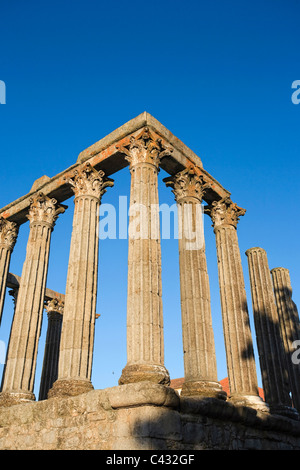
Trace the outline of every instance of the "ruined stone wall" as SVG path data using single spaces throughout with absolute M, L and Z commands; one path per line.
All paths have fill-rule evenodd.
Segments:
M 15 450 L 74 450 L 159 450 L 246 449 L 271 450 L 275 449 L 300 450 L 300 423 L 286 418 L 272 416 L 243 407 L 236 407 L 228 403 L 213 399 L 181 399 L 164 386 L 132 384 L 103 390 L 95 390 L 75 397 L 55 398 L 34 403 L 30 402 L 0 409 L 0 449 Z

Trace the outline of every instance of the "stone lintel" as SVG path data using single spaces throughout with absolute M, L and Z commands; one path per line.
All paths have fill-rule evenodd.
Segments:
M 137 135 L 143 127 L 148 126 L 157 137 L 161 139 L 166 146 L 173 148 L 172 155 L 162 159 L 160 167 L 172 176 L 179 171 L 191 166 L 196 166 L 199 174 L 203 175 L 204 183 L 209 183 L 210 189 L 206 191 L 204 200 L 208 203 L 230 196 L 230 192 L 223 188 L 203 167 L 201 159 L 158 121 L 149 114 L 145 112 L 120 127 L 99 141 L 80 153 L 76 163 L 63 171 L 50 178 L 46 176 L 39 178 L 35 181 L 29 193 L 21 197 L 0 209 L 0 215 L 5 218 L 20 224 L 27 222 L 26 214 L 30 205 L 30 198 L 35 194 L 41 191 L 47 196 L 55 198 L 60 203 L 72 197 L 73 193 L 68 181 L 72 175 L 74 170 L 87 161 L 97 170 L 103 170 L 107 177 L 129 165 L 123 153 L 119 151 L 117 147 L 129 145 L 130 141 L 130 137 Z
M 203 166 L 200 158 L 180 140 L 176 137 L 164 126 L 157 120 L 147 112 L 143 112 L 143 113 L 124 124 L 105 137 L 83 151 L 78 155 L 77 163 L 81 163 L 87 160 L 92 156 L 101 152 L 109 146 L 115 143 L 115 144 L 129 135 L 145 127 L 147 127 L 152 130 L 176 150 L 188 159 L 194 164 L 200 167 Z
M 51 178 L 46 175 L 44 175 L 36 180 L 33 184 L 31 189 L 30 192 L 34 192 L 39 188 L 49 181 L 50 179 Z
M 10 273 L 9 272 L 7 279 L 7 284 L 6 282 L 7 287 L 13 289 L 18 288 L 20 283 L 21 277 L 17 275 Z M 59 300 L 64 301 L 65 297 L 65 295 L 52 290 L 48 288 L 46 288 L 45 295 L 45 299 L 46 301 L 50 300 L 55 299 L 55 298 Z

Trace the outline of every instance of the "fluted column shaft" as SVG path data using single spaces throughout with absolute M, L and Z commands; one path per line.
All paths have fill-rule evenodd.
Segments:
M 1 404 L 5 404 L 14 401 L 31 400 L 35 399 L 33 392 L 36 364 L 38 343 L 40 334 L 49 256 L 51 233 L 58 214 L 64 212 L 66 206 L 58 205 L 56 200 L 46 197 L 41 193 L 32 199 L 28 217 L 30 221 L 30 230 L 25 261 L 23 267 L 11 331 L 2 386 L 2 392 L 0 396 Z
M 63 314 L 64 303 L 57 299 L 53 299 L 48 301 L 45 307 L 48 318 L 48 325 L 46 338 L 44 355 L 40 386 L 39 395 L 39 400 L 43 400 L 47 398 L 48 392 L 52 387 L 58 376 L 58 369 L 59 351 L 61 334 Z
M 283 345 L 280 332 L 279 318 L 277 313 L 270 272 L 266 252 L 261 248 L 256 247 L 245 251 L 248 259 L 250 281 L 253 307 L 253 311 L 261 370 L 264 392 L 266 401 L 269 405 L 272 412 L 282 414 L 291 415 L 291 400 L 289 394 L 289 386 L 287 370 L 284 354 Z
M 91 377 L 93 353 L 98 269 L 98 243 L 99 207 L 101 198 L 107 187 L 113 185 L 112 180 L 106 179 L 103 171 L 98 172 L 87 163 L 80 169 L 75 171 L 69 182 L 73 189 L 75 196 L 74 202 L 75 204 L 66 288 L 63 323 L 61 337 L 58 378 L 47 396 L 77 395 L 93 388 L 91 381 Z
M 18 232 L 18 225 L 3 218 L 0 218 L 0 323 L 1 321 L 2 315 L 5 297 L 6 285 L 10 262 L 12 252 L 17 238 Z
M 289 271 L 290 270 L 280 267 L 271 270 L 275 299 L 279 318 L 281 335 L 283 342 L 284 351 L 286 359 L 286 363 L 288 371 L 292 397 L 293 406 L 300 412 L 300 366 L 298 358 L 294 358 L 295 349 L 300 347 L 300 327 L 298 311 L 296 306 L 292 299 L 292 290 Z
M 206 185 L 193 169 L 181 171 L 173 177 L 165 179 L 167 186 L 172 186 L 178 209 L 179 249 L 180 283 L 184 361 L 185 378 L 181 394 L 185 396 L 212 396 L 220 398 L 226 398 L 226 394 L 218 382 L 214 337 L 212 325 L 209 279 L 207 269 L 204 235 L 203 216 L 201 202 Z
M 224 335 L 231 400 L 235 402 L 255 407 L 263 407 L 263 403 L 259 396 L 252 338 L 251 334 L 244 279 L 236 227 L 240 216 L 245 214 L 245 210 L 240 208 L 227 197 L 205 208 L 205 212 L 211 216 L 213 223 L 216 240 L 220 293 Z
M 146 381 L 169 384 L 169 375 L 164 365 L 163 317 L 162 302 L 161 265 L 161 254 L 158 209 L 158 187 L 157 176 L 161 149 L 159 143 L 154 139 L 146 128 L 136 139 L 132 139 L 129 149 L 122 149 L 130 163 L 131 181 L 129 231 L 128 276 L 127 317 L 127 363 L 119 380 L 119 384 Z M 139 221 L 137 225 L 137 216 Z

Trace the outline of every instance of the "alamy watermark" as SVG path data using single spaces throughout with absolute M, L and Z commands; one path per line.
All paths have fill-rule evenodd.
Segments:
M 300 103 L 300 80 L 294 80 L 291 87 L 293 89 L 295 89 L 295 91 L 293 92 L 291 97 L 292 103 L 296 105 Z
M 292 344 L 293 348 L 297 348 L 298 346 L 298 349 L 297 349 L 292 353 L 291 358 L 293 364 L 298 365 L 300 364 L 300 340 L 295 340 Z
M 119 196 L 119 205 L 118 210 L 111 204 L 102 203 L 100 207 L 99 239 L 129 239 L 133 240 L 142 239 L 157 240 L 161 238 L 167 240 L 172 238 L 174 239 L 183 240 L 184 248 L 188 250 L 194 250 L 204 248 L 204 210 L 201 204 L 178 204 L 169 205 L 165 203 L 161 204 L 154 204 L 146 205 L 137 203 L 131 204 L 128 209 L 127 196 Z
M 0 80 L 0 104 L 6 104 L 6 86 L 4 81 Z

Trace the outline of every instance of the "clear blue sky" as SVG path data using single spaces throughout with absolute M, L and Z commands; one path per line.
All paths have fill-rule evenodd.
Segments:
M 253 336 L 255 342 L 246 250 L 259 245 L 267 250 L 270 267 L 284 266 L 290 270 L 295 302 L 300 306 L 299 221 L 299 139 L 300 105 L 291 103 L 292 81 L 300 79 L 300 31 L 299 27 L 300 7 L 298 0 L 233 1 L 169 0 L 142 2 L 74 0 L 70 1 L 2 0 L 0 4 L 1 19 L 0 42 L 0 79 L 7 84 L 7 105 L 0 105 L 1 207 L 29 192 L 34 180 L 45 174 L 51 177 L 74 163 L 81 151 L 145 110 L 151 114 L 201 157 L 205 168 L 232 194 L 232 200 L 248 210 L 240 222 L 238 230 Z M 100 245 L 99 284 L 97 312 L 101 314 L 96 327 L 93 379 L 95 389 L 115 385 L 126 362 L 127 240 L 103 240 Z M 177 240 L 162 241 L 165 341 L 165 361 L 172 378 L 183 376 Z M 69 209 L 58 221 L 53 234 L 47 286 L 62 293 L 65 289 L 73 208 L 72 199 L 67 202 Z M 219 380 L 227 376 L 220 307 L 215 242 L 210 220 L 206 219 L 205 229 Z M 108 190 L 102 201 L 117 204 L 119 195 L 129 195 L 129 171 L 125 170 L 115 175 L 115 188 Z M 21 275 L 29 224 L 22 226 L 11 264 L 11 272 Z M 0 339 L 7 341 L 12 314 L 12 299 L 7 295 Z M 160 184 L 160 201 L 173 203 L 171 191 Z M 38 385 L 46 326 L 44 320 L 40 344 L 37 377 Z

